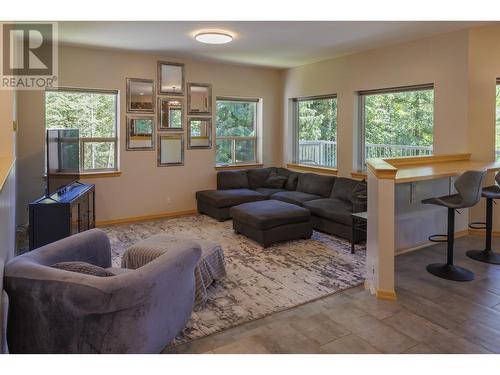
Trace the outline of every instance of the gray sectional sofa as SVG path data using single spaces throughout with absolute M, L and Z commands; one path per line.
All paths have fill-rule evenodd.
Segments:
M 245 203 L 273 199 L 297 205 L 310 210 L 313 228 L 351 240 L 352 234 L 352 224 L 351 213 L 366 211 L 367 182 L 347 178 L 321 175 L 312 173 L 299 173 L 283 168 L 270 167 L 257 169 L 222 171 L 217 174 L 217 190 L 204 190 L 196 193 L 198 211 L 221 221 L 231 219 L 230 208 Z M 365 239 L 365 234 L 357 232 L 353 241 L 358 242 Z

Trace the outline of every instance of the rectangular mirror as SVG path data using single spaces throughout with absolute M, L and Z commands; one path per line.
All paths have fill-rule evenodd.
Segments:
M 155 96 L 154 81 L 147 79 L 141 79 L 127 78 L 127 112 L 136 113 L 154 113 L 155 111 L 154 104 L 155 106 Z
M 188 120 L 188 149 L 205 148 L 211 148 L 211 144 L 212 136 L 211 118 L 203 118 L 193 117 Z
M 158 135 L 158 166 L 177 166 L 184 165 L 183 134 L 170 134 L 166 135 Z
M 127 116 L 126 150 L 154 150 L 154 116 Z
M 184 64 L 178 63 L 165 62 L 159 61 L 158 64 L 158 74 L 159 90 L 159 94 L 177 95 L 184 96 Z
M 206 84 L 188 83 L 188 113 L 190 114 L 211 115 L 212 99 L 212 88 L 210 84 Z
M 159 98 L 158 103 L 158 124 L 159 130 L 183 130 L 183 120 L 184 116 L 183 111 L 183 103 L 184 103 L 182 99 L 168 98 Z

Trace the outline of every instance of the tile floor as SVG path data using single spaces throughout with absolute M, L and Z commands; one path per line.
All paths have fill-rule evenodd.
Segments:
M 474 261 L 465 256 L 465 251 L 472 248 L 481 249 L 484 241 L 483 237 L 468 236 L 456 240 L 455 264 L 467 267 L 477 275 L 473 282 L 459 283 L 440 279 L 428 274 L 424 267 L 429 263 L 445 261 L 445 244 L 439 244 L 396 257 L 396 283 L 397 301 L 384 301 L 376 299 L 361 287 L 355 288 L 212 335 L 173 348 L 165 349 L 165 353 L 368 353 L 500 353 L 500 266 L 490 265 Z M 494 246 L 500 250 L 500 238 L 494 238 Z

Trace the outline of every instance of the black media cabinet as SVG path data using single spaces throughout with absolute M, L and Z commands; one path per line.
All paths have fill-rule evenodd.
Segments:
M 75 182 L 60 190 L 49 197 L 42 197 L 29 204 L 29 248 L 31 250 L 69 236 L 95 227 L 95 185 Z

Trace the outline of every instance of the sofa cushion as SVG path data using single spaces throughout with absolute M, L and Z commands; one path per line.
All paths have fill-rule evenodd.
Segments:
M 351 178 L 338 177 L 336 180 L 330 195 L 330 198 L 335 199 L 340 199 L 346 201 L 351 201 L 352 194 L 357 184 L 359 184 L 359 180 L 349 179 Z
M 68 262 L 60 262 L 52 265 L 51 267 L 57 269 L 89 275 L 93 276 L 104 277 L 115 276 L 115 274 L 101 267 L 86 262 L 76 261 L 70 261 Z
M 305 193 L 318 195 L 325 198 L 329 197 L 335 182 L 335 177 L 331 176 L 327 176 L 311 173 L 303 173 L 298 178 L 297 191 Z
M 301 173 L 291 171 L 285 168 L 276 168 L 276 172 L 280 175 L 288 177 L 284 187 L 287 190 L 292 191 L 296 190 L 299 175 L 301 175 Z
M 263 185 L 266 180 L 274 170 L 274 168 L 260 168 L 258 169 L 248 169 L 247 171 L 248 181 L 248 185 L 250 189 L 255 189 L 259 187 L 263 187 Z
M 272 195 L 276 193 L 281 192 L 288 191 L 284 189 L 270 188 L 262 187 L 260 188 L 253 189 L 257 192 L 258 192 L 263 195 L 267 198 L 269 199 Z
M 283 225 L 307 222 L 310 220 L 310 211 L 292 204 L 287 203 L 274 200 L 262 201 L 264 202 L 248 203 L 231 208 L 230 212 L 233 219 L 250 226 L 256 228 L 263 230 L 269 229 Z
M 322 197 L 318 195 L 310 194 L 297 191 L 282 191 L 284 192 L 279 192 L 272 195 L 271 199 L 279 200 L 285 202 L 295 204 L 301 206 L 303 205 L 303 203 L 308 201 L 313 200 L 321 199 Z
M 264 182 L 262 186 L 262 187 L 266 188 L 283 189 L 288 179 L 288 177 L 279 174 L 275 172 L 272 172 L 269 176 Z
M 255 191 L 247 189 L 232 189 L 230 190 L 210 190 L 200 191 L 196 193 L 196 199 L 202 201 L 211 205 L 218 208 L 230 207 L 236 205 L 248 202 L 253 202 L 267 199 L 265 196 Z
M 217 189 L 221 190 L 234 189 L 241 189 L 245 188 L 248 189 L 249 187 L 247 171 L 243 170 L 236 170 L 232 171 L 231 170 L 227 171 L 222 171 L 217 173 Z
M 337 199 L 319 199 L 310 201 L 304 203 L 304 207 L 310 210 L 313 215 L 329 220 L 339 223 L 351 226 L 352 222 L 351 214 L 352 212 L 352 204 L 348 201 Z

